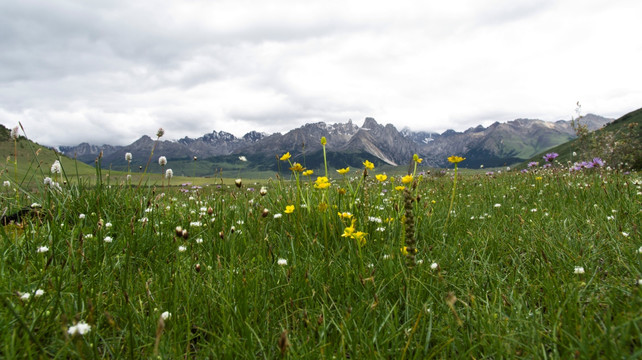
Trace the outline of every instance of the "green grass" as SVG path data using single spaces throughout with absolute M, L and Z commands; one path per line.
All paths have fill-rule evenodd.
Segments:
M 101 177 L 70 182 L 59 190 L 41 187 L 16 193 L 9 187 L 2 187 L 2 208 L 15 208 L 17 203 L 38 202 L 43 206 L 18 223 L 0 227 L 0 358 L 206 358 L 459 358 L 634 358 L 642 355 L 642 292 L 638 282 L 642 276 L 641 229 L 642 180 L 637 173 L 626 175 L 597 169 L 574 173 L 554 168 L 531 174 L 503 173 L 491 177 L 471 171 L 459 175 L 453 210 L 445 227 L 452 186 L 451 176 L 423 177 L 409 197 L 404 198 L 399 178 L 380 183 L 371 175 L 363 182 L 358 168 L 345 177 L 332 171 L 330 188 L 321 191 L 312 185 L 318 174 L 301 182 L 245 178 L 241 189 L 232 185 L 233 174 L 219 189 L 218 179 L 172 178 L 170 187 L 163 187 L 160 174 L 149 174 L 144 187 L 127 186 L 125 174 L 102 172 Z M 411 199 L 418 264 L 411 268 L 400 251 L 411 225 L 404 223 L 404 202 Z M 355 230 L 367 233 L 365 245 L 343 235 L 353 222 L 338 216 L 337 212 L 352 212 Z M 82 320 L 92 327 L 86 335 L 68 335 L 69 328 Z M 280 179 L 292 178 L 284 165 Z M 284 213 L 287 205 L 296 206 L 291 214 Z M 189 181 L 201 189 L 179 185 Z M 268 190 L 263 197 L 258 190 L 262 185 Z M 160 319 L 166 310 L 172 317 Z M 585 272 L 574 273 L 579 265 Z

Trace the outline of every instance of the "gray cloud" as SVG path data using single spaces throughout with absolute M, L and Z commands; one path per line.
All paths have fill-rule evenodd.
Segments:
M 20 120 L 34 139 L 47 144 L 76 144 L 80 142 L 126 144 L 145 134 L 152 135 L 160 125 L 168 129 L 168 138 L 195 137 L 214 130 L 225 130 L 239 136 L 248 131 L 282 132 L 311 121 L 344 122 L 351 118 L 358 123 L 368 115 L 381 122 L 425 130 L 463 129 L 480 124 L 528 116 L 552 120 L 571 116 L 575 101 L 582 100 L 585 110 L 615 117 L 639 107 L 641 74 L 637 70 L 642 53 L 632 40 L 642 29 L 634 15 L 642 10 L 642 5 L 633 0 L 559 1 L 463 1 L 444 4 L 403 1 L 387 4 L 356 0 L 348 1 L 170 1 L 161 4 L 150 1 L 22 1 L 0 3 L 0 123 L 12 127 Z

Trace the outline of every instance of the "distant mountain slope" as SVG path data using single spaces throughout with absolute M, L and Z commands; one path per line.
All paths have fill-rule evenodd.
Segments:
M 415 152 L 426 160 L 423 166 L 442 167 L 450 166 L 446 158 L 456 153 L 469 159 L 461 166 L 468 167 L 508 165 L 519 162 L 555 145 L 565 142 L 575 136 L 569 121 L 545 122 L 540 120 L 520 119 L 503 123 L 495 123 L 486 128 L 480 125 L 462 132 L 448 130 L 441 134 L 422 132 L 415 132 L 405 129 L 400 132 L 391 124 L 384 125 L 377 123 L 374 118 L 366 118 L 361 128 L 351 122 L 328 125 L 323 122 L 308 124 L 283 134 L 277 133 L 269 135 L 253 131 L 240 138 L 228 133 L 214 131 L 196 139 L 184 138 L 177 141 L 159 141 L 154 156 L 164 155 L 170 160 L 180 160 L 188 163 L 195 156 L 202 161 L 209 161 L 210 165 L 190 166 L 210 174 L 216 166 L 226 166 L 242 155 L 259 163 L 256 168 L 273 169 L 275 157 L 290 151 L 294 161 L 314 163 L 318 158 L 317 153 L 321 151 L 320 137 L 327 137 L 327 154 L 344 153 L 329 157 L 330 166 L 343 167 L 347 163 L 361 163 L 349 156 L 367 156 L 384 164 L 395 165 L 406 164 Z M 103 166 L 118 169 L 126 169 L 125 152 L 133 153 L 133 166 L 145 166 L 155 140 L 145 135 L 132 144 L 125 146 L 94 146 L 84 143 L 74 147 L 60 147 L 65 153 L 87 163 L 93 163 L 99 152 L 103 151 Z M 598 128 L 611 120 L 595 115 L 586 115 L 585 120 L 591 130 Z
M 622 164 L 625 168 L 642 169 L 642 108 L 626 114 L 589 134 L 588 138 L 583 140 L 576 138 L 541 152 L 525 160 L 521 165 L 525 167 L 528 162 L 536 161 L 542 164 L 545 153 L 558 153 L 560 156 L 555 160 L 562 164 L 572 164 L 576 162 L 589 161 L 596 157 L 602 158 L 608 166 L 619 167 L 621 162 L 627 162 Z M 582 124 L 587 124 L 590 128 L 594 126 L 594 120 L 587 116 L 580 119 Z

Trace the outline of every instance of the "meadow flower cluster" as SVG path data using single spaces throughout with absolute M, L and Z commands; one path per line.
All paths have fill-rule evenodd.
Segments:
M 227 357 L 234 358 L 373 358 L 552 357 L 569 358 L 630 357 L 636 354 L 642 333 L 638 327 L 642 270 L 641 216 L 642 182 L 638 174 L 603 171 L 564 172 L 553 154 L 547 154 L 550 169 L 535 165 L 527 176 L 511 170 L 487 176 L 484 170 L 464 175 L 458 171 L 465 158 L 454 155 L 447 159 L 452 167 L 444 177 L 440 171 L 423 171 L 421 157 L 413 155 L 411 172 L 385 168 L 366 159 L 356 166 L 327 170 L 327 165 L 309 170 L 300 155 L 287 153 L 275 157 L 289 176 L 266 180 L 243 178 L 165 185 L 174 175 L 170 168 L 146 186 L 133 187 L 124 175 L 108 184 L 87 184 L 78 179 L 51 191 L 39 182 L 30 201 L 39 203 L 19 224 L 5 225 L 1 236 L 3 272 L 0 317 L 3 357 L 36 356 L 67 358 L 100 357 L 141 358 Z M 60 181 L 68 169 L 52 165 L 49 174 Z

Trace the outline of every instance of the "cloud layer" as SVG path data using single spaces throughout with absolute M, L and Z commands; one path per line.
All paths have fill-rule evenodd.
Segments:
M 638 68 L 642 57 L 640 42 L 642 3 L 635 0 L 563 1 L 462 0 L 436 4 L 413 1 L 380 2 L 362 1 L 164 1 L 39 1 L 0 2 L 0 123 L 12 128 L 20 120 L 30 138 L 49 145 L 72 145 L 80 142 L 126 144 L 163 126 L 170 138 L 194 136 L 221 129 L 239 136 L 250 130 L 270 132 L 286 131 L 310 121 L 343 122 L 373 116 L 380 122 L 421 130 L 463 129 L 475 125 L 524 117 L 553 120 L 572 117 L 575 101 L 580 100 L 585 111 L 616 117 L 640 107 L 642 75 Z

